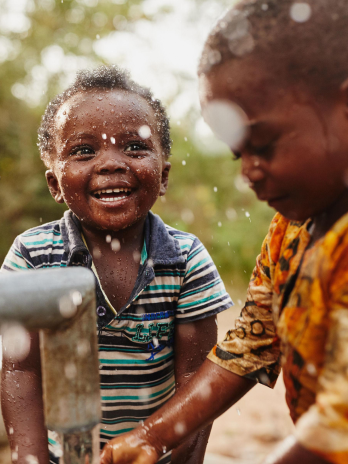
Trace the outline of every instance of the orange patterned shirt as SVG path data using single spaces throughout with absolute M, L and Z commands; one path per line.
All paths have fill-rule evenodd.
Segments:
M 240 317 L 236 321 L 235 328 L 227 333 L 225 340 L 217 344 L 208 356 L 211 361 L 239 375 L 254 379 L 268 386 L 273 387 L 282 366 L 286 392 L 286 398 L 292 419 L 296 424 L 297 439 L 303 446 L 333 463 L 348 464 L 348 214 L 342 217 L 323 238 L 311 245 L 310 220 L 304 223 L 289 221 L 278 213 L 273 220 L 259 256 L 248 289 L 247 300 Z

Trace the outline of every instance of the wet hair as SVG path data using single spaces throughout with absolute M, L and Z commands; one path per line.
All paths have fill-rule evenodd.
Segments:
M 314 95 L 326 98 L 335 92 L 348 76 L 348 9 L 346 0 L 242 0 L 219 20 L 206 41 L 199 65 L 199 74 L 207 74 L 215 68 L 229 60 L 240 60 L 247 57 L 256 58 L 261 62 L 276 76 L 289 84 L 305 84 Z
M 170 156 L 171 148 L 170 128 L 169 119 L 165 109 L 160 100 L 154 98 L 152 92 L 147 88 L 141 86 L 133 81 L 130 77 L 128 72 L 113 65 L 111 66 L 101 66 L 93 70 L 83 70 L 78 72 L 74 82 L 63 92 L 55 97 L 47 106 L 38 131 L 38 145 L 41 158 L 47 166 L 49 166 L 54 148 L 55 139 L 54 135 L 55 129 L 55 116 L 63 104 L 76 94 L 97 89 L 102 91 L 113 90 L 124 90 L 138 95 L 145 99 L 151 107 L 153 109 L 157 124 L 157 131 L 160 136 L 161 144 L 166 159 Z

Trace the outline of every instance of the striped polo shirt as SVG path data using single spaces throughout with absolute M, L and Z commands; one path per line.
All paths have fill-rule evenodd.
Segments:
M 145 239 L 136 283 L 129 300 L 117 314 L 110 307 L 96 277 L 100 382 L 102 410 L 102 422 L 100 426 L 100 436 L 101 448 L 110 439 L 120 434 L 131 430 L 148 417 L 172 396 L 175 390 L 173 341 L 175 324 L 188 323 L 217 314 L 233 305 L 214 264 L 206 249 L 194 235 L 177 230 L 165 225 L 159 217 L 149 212 L 145 224 Z M 82 239 L 80 223 L 71 211 L 66 211 L 62 219 L 31 229 L 17 237 L 2 266 L 2 271 L 11 271 L 76 266 L 92 267 L 92 258 Z M 50 435 L 50 449 L 54 451 L 56 443 L 55 436 Z M 161 458 L 160 463 L 170 463 L 170 452 Z

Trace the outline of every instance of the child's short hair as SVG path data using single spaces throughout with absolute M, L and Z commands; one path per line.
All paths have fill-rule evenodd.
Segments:
M 41 158 L 47 166 L 50 164 L 50 156 L 54 149 L 53 143 L 54 139 L 54 123 L 55 117 L 59 109 L 69 98 L 78 93 L 95 89 L 106 90 L 112 90 L 116 89 L 123 90 L 139 95 L 145 99 L 153 109 L 157 122 L 157 130 L 160 135 L 161 144 L 166 158 L 169 157 L 171 149 L 170 126 L 168 117 L 165 109 L 160 100 L 154 98 L 152 92 L 147 88 L 140 86 L 131 79 L 128 72 L 114 65 L 110 66 L 101 66 L 93 70 L 83 70 L 78 72 L 74 82 L 63 92 L 55 97 L 48 105 L 42 118 L 41 124 L 38 130 L 38 144 Z
M 314 94 L 326 98 L 348 77 L 348 9 L 346 0 L 303 0 L 299 2 L 292 0 L 243 0 L 222 17 L 210 34 L 205 44 L 199 67 L 199 73 L 209 73 L 212 68 L 232 59 L 237 60 L 249 56 L 254 56 L 263 61 L 272 74 L 291 84 L 304 82 Z

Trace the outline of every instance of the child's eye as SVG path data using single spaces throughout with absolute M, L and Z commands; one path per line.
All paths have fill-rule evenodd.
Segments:
M 147 145 L 141 142 L 130 142 L 126 147 L 124 151 L 127 153 L 131 154 L 135 152 L 136 152 L 135 155 L 138 156 L 139 156 L 138 152 L 140 151 L 144 151 L 148 150 L 148 149 Z
M 91 155 L 95 153 L 95 152 L 91 147 L 87 146 L 80 146 L 75 148 L 71 151 L 70 155 L 85 156 Z
M 255 154 L 262 156 L 270 154 L 273 151 L 274 145 L 272 142 L 271 144 L 269 144 L 262 146 L 255 147 L 255 146 L 250 147 L 251 151 Z
M 237 151 L 233 151 L 232 154 L 233 156 L 233 160 L 239 160 L 241 157 L 241 153 Z

